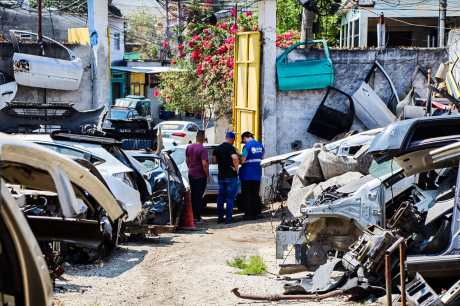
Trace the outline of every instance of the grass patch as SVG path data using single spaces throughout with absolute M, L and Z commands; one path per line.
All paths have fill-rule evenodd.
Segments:
M 261 256 L 250 256 L 249 258 L 243 257 L 237 257 L 232 260 L 226 262 L 228 266 L 239 269 L 241 270 L 237 274 L 244 275 L 261 275 L 266 272 L 267 268 Z

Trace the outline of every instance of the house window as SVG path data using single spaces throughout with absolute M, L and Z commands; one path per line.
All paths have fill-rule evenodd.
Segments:
M 121 37 L 120 33 L 114 33 L 113 37 L 115 49 L 118 50 L 122 49 L 121 48 Z
M 358 19 L 354 21 L 353 28 L 353 47 L 359 47 L 359 19 Z

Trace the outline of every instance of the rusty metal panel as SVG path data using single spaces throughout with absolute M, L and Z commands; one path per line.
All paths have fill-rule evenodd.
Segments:
M 235 64 L 234 69 L 234 79 L 233 116 L 233 129 L 237 135 L 236 146 L 241 150 L 240 138 L 240 134 L 245 131 L 250 131 L 260 140 L 261 131 L 260 108 L 260 67 L 261 45 L 261 32 L 240 32 L 236 36 L 234 59 Z

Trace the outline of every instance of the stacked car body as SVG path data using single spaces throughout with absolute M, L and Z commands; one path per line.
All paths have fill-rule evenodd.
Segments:
M 172 230 L 178 225 L 183 203 L 185 189 L 179 170 L 167 153 L 145 153 L 159 162 L 149 169 L 121 149 L 121 144 L 111 139 L 91 136 L 58 133 L 50 135 L 13 135 L 0 134 L 0 165 L 1 189 L 0 226 L 7 229 L 1 235 L 0 259 L 7 265 L 1 264 L 0 300 L 19 304 L 32 305 L 31 301 L 44 301 L 39 304 L 49 304 L 49 279 L 59 277 L 63 272 L 63 262 L 89 262 L 107 255 L 117 244 L 120 238 L 127 239 L 131 235 L 149 235 L 166 230 Z M 16 283 L 11 285 L 11 279 L 2 279 L 8 275 L 13 275 Z M 32 295 L 26 291 L 33 287 L 36 292 Z M 49 272 L 43 275 L 43 270 L 47 265 Z M 26 286 L 20 282 L 30 282 Z M 27 301 L 32 296 L 37 299 Z

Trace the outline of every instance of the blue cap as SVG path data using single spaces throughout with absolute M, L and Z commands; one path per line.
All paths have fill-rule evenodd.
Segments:
M 236 137 L 234 132 L 230 131 L 226 133 L 226 138 L 229 139 L 235 139 Z

